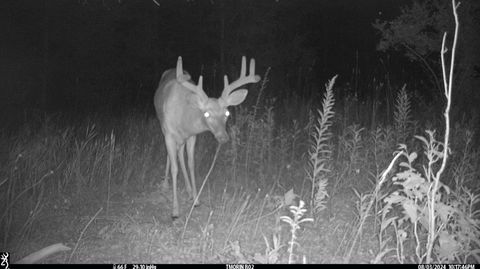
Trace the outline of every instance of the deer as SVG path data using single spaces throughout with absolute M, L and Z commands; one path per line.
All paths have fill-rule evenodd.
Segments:
M 223 144 L 229 140 L 229 136 L 226 130 L 226 122 L 230 115 L 228 107 L 240 105 L 246 98 L 248 91 L 243 89 L 234 90 L 246 84 L 260 82 L 260 76 L 255 74 L 255 59 L 250 59 L 249 74 L 246 76 L 246 56 L 242 57 L 240 76 L 236 81 L 229 83 L 227 75 L 224 76 L 224 87 L 220 98 L 209 98 L 203 89 L 203 78 L 200 74 L 197 85 L 192 81 L 189 73 L 183 70 L 182 56 L 178 56 L 177 65 L 175 69 L 166 70 L 162 75 L 154 96 L 154 105 L 164 138 L 167 151 L 167 157 L 165 169 L 165 177 L 163 183 L 163 188 L 168 190 L 168 175 L 170 170 L 172 179 L 173 195 L 172 220 L 179 217 L 179 206 L 177 192 L 178 158 L 184 179 L 187 192 L 189 196 L 194 202 L 194 206 L 199 206 L 196 187 L 194 170 L 195 166 L 194 157 L 196 138 L 198 134 L 209 131 L 214 135 L 219 144 Z M 189 177 L 186 170 L 184 154 L 186 148 Z

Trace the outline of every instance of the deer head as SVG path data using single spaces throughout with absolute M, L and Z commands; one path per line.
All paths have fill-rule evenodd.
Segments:
M 183 71 L 182 57 L 179 57 L 177 61 L 176 72 L 176 79 L 181 85 L 190 90 L 190 91 L 195 94 L 188 96 L 188 102 L 200 110 L 203 122 L 207 129 L 212 132 L 216 139 L 221 143 L 228 141 L 229 137 L 226 131 L 226 122 L 231 113 L 227 110 L 228 106 L 235 106 L 241 104 L 245 99 L 248 93 L 247 89 L 240 89 L 233 92 L 236 88 L 249 83 L 255 83 L 260 80 L 260 76 L 255 75 L 255 60 L 251 58 L 250 63 L 249 73 L 247 77 L 246 72 L 246 57 L 243 55 L 240 76 L 236 81 L 229 83 L 227 75 L 224 76 L 224 88 L 220 98 L 209 98 L 203 89 L 203 76 L 199 76 L 198 83 L 195 85 L 190 79 L 189 74 Z

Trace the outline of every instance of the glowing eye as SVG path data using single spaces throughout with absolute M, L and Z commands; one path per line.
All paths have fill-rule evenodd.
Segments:
M 230 116 L 230 112 L 227 110 L 225 113 L 226 118 L 227 117 Z
M 204 117 L 206 118 L 210 117 L 210 113 L 208 112 L 204 112 Z

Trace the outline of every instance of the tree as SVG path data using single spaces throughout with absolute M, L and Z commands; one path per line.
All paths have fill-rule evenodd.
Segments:
M 451 4 L 449 0 L 414 0 L 412 4 L 401 8 L 399 16 L 390 21 L 376 20 L 373 26 L 382 35 L 376 49 L 384 52 L 394 50 L 402 53 L 411 60 L 420 63 L 436 89 L 437 94 L 442 93 L 441 71 L 439 58 L 443 32 L 447 31 L 451 41 L 454 27 L 454 22 L 451 16 Z M 463 97 L 460 101 L 465 105 L 476 105 L 480 100 L 480 94 L 477 90 L 480 84 L 479 71 L 480 55 L 477 51 L 480 44 L 480 26 L 479 22 L 480 2 L 472 0 L 464 0 L 459 9 L 460 21 L 463 31 L 459 34 L 457 61 L 456 84 Z

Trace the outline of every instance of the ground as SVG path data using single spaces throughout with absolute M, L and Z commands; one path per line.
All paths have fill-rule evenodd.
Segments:
M 255 263 L 266 262 L 270 256 L 270 262 L 288 263 L 288 242 L 291 238 L 290 226 L 278 220 L 281 215 L 291 215 L 286 206 L 279 209 L 273 202 L 260 198 L 261 194 L 253 195 L 238 192 L 233 194 L 214 192 L 208 188 L 204 190 L 201 206 L 194 208 L 182 240 L 182 234 L 191 203 L 187 198 L 187 193 L 183 190 L 179 193 L 181 216 L 174 222 L 171 217 L 171 192 L 160 188 L 158 183 L 149 190 L 140 192 L 132 189 L 126 191 L 113 190 L 108 206 L 99 202 L 95 197 L 80 196 L 76 201 L 63 197 L 54 202 L 47 203 L 44 213 L 31 233 L 31 240 L 14 256 L 21 257 L 52 244 L 61 242 L 75 250 L 56 254 L 44 259 L 42 263 L 165 263 L 232 263 L 247 262 Z M 314 223 L 304 223 L 296 234 L 299 245 L 294 248 L 295 262 L 301 263 L 305 256 L 306 263 L 343 263 L 345 255 L 348 251 L 354 235 L 356 218 L 353 212 L 354 202 L 351 198 L 353 193 L 344 193 L 333 200 L 331 209 L 317 214 Z M 355 263 L 368 263 L 374 256 L 376 245 L 374 236 L 367 231 L 363 235 L 360 241 L 359 250 L 351 260 Z M 274 255 L 274 236 L 282 246 Z

